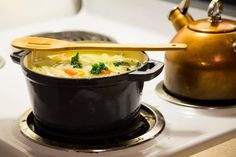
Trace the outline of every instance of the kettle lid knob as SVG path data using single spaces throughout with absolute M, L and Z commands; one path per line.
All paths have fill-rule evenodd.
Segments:
M 214 25 L 221 21 L 221 14 L 223 11 L 223 4 L 221 0 L 212 0 L 208 7 L 208 21 L 213 25 Z

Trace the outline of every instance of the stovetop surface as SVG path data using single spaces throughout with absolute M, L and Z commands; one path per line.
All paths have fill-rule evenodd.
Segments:
M 135 156 L 139 157 L 146 156 L 150 157 L 161 156 L 187 156 L 197 152 L 210 146 L 224 141 L 236 136 L 236 107 L 227 108 L 209 109 L 185 107 L 170 103 L 160 98 L 156 90 L 156 86 L 163 80 L 163 73 L 154 80 L 146 82 L 143 92 L 142 101 L 157 108 L 163 115 L 166 121 L 166 126 L 161 135 L 154 139 L 151 143 L 130 149 L 111 152 L 103 154 L 89 154 L 77 152 L 61 150 L 46 147 L 33 143 L 25 138 L 19 131 L 18 122 L 19 118 L 27 109 L 31 107 L 25 79 L 20 66 L 13 63 L 10 58 L 10 53 L 15 50 L 10 46 L 10 42 L 15 38 L 38 33 L 49 32 L 54 32 L 66 30 L 71 30 L 90 31 L 99 33 L 110 36 L 119 42 L 126 43 L 164 43 L 169 41 L 175 33 L 166 16 L 175 5 L 171 3 L 160 1 L 151 1 L 147 4 L 140 0 L 127 0 L 125 4 L 114 0 L 107 1 L 105 0 L 92 0 L 84 2 L 82 9 L 78 15 L 58 20 L 35 24 L 8 30 L 0 31 L 0 42 L 1 46 L 0 55 L 5 59 L 5 64 L 0 71 L 0 94 L 1 98 L 0 125 L 1 130 L 0 135 L 0 152 L 7 153 L 11 156 L 28 156 L 34 157 L 43 156 L 47 157 L 52 156 L 78 156 L 78 154 L 82 156 L 112 156 Z M 164 61 L 164 52 L 147 52 L 150 58 Z M 195 17 L 205 17 L 207 12 L 193 8 L 191 10 Z M 129 12 L 132 7 L 132 13 Z

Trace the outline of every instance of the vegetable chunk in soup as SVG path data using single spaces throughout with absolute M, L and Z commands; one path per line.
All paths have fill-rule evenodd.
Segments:
M 124 57 L 122 54 L 112 54 L 102 53 L 96 54 L 82 53 L 76 52 L 78 53 L 63 53 L 51 55 L 47 56 L 48 61 L 44 61 L 40 60 L 34 61 L 33 65 L 31 69 L 33 71 L 42 74 L 56 77 L 71 78 L 88 78 L 103 77 L 115 75 L 128 72 L 134 70 L 142 64 L 137 59 Z

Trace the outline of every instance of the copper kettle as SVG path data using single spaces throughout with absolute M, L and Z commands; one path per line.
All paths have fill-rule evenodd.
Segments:
M 188 46 L 187 50 L 179 52 L 165 52 L 164 85 L 167 91 L 176 96 L 184 98 L 188 98 L 196 100 L 236 100 L 236 20 L 222 19 L 221 15 L 223 8 L 222 2 L 219 0 L 212 0 L 208 8 L 208 18 L 194 21 L 187 11 L 191 0 L 183 0 L 181 4 L 170 12 L 169 18 L 178 32 L 171 41 L 174 43 L 184 43 Z

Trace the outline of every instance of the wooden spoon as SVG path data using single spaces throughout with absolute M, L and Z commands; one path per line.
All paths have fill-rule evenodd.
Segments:
M 78 43 L 74 42 L 70 42 L 62 40 L 53 39 L 49 38 L 37 37 L 22 37 L 24 38 L 19 38 L 14 40 L 11 44 L 12 46 L 20 49 L 35 50 L 59 50 L 76 49 L 100 50 L 98 49 L 107 50 L 116 50 L 137 51 L 160 51 L 179 50 L 183 50 L 187 48 L 186 44 L 173 43 L 155 44 L 129 44 L 109 43 L 91 43 L 87 42 L 83 43 L 84 42 Z

